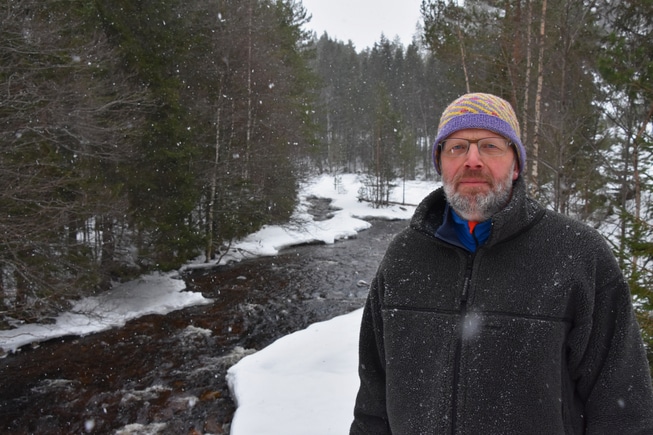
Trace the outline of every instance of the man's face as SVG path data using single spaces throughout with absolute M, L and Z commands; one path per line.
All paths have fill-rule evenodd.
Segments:
M 466 155 L 456 157 L 448 156 L 442 153 L 440 161 L 443 185 L 449 203 L 460 216 L 467 220 L 483 222 L 502 209 L 509 201 L 512 190 L 512 182 L 518 178 L 519 172 L 514 150 L 510 149 L 503 156 L 484 156 L 480 154 L 476 143 L 471 145 Z M 488 138 L 504 138 L 491 131 L 480 129 L 465 129 L 454 133 L 446 139 L 465 139 L 473 142 L 479 139 Z

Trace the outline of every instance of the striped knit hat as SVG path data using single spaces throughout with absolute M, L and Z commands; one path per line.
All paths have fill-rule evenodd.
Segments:
M 492 131 L 504 137 L 514 144 L 517 151 L 520 172 L 524 169 L 526 161 L 526 151 L 520 139 L 520 129 L 518 121 L 512 106 L 507 101 L 494 95 L 485 93 L 471 93 L 462 96 L 451 103 L 444 111 L 441 117 L 433 150 L 433 155 L 435 167 L 438 173 L 441 173 L 440 162 L 441 142 L 457 131 L 465 129 L 483 129 Z

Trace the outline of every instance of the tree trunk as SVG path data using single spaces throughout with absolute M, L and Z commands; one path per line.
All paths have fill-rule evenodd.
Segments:
M 108 290 L 111 285 L 111 273 L 115 268 L 114 262 L 115 258 L 116 242 L 116 238 L 113 220 L 110 216 L 105 215 L 98 219 L 101 226 L 101 238 L 102 242 L 101 249 L 101 264 L 100 269 L 102 273 L 102 278 L 100 284 L 100 288 L 103 290 Z
M 205 262 L 209 262 L 214 257 L 215 251 L 214 243 L 215 227 L 215 209 L 218 174 L 218 169 L 220 154 L 220 147 L 221 109 L 222 89 L 221 87 L 218 105 L 216 112 L 215 141 L 215 153 L 211 176 L 211 184 L 208 208 L 206 243 Z
M 641 210 L 642 206 L 641 201 L 641 181 L 639 167 L 639 161 L 640 143 L 648 125 L 653 115 L 653 102 L 646 116 L 642 123 L 642 125 L 633 141 L 633 151 L 632 155 L 633 169 L 633 177 L 635 201 L 635 209 L 634 224 L 636 228 L 645 223 L 641 219 Z M 632 262 L 632 269 L 631 276 L 636 276 L 638 265 L 638 256 L 633 253 Z
M 6 302 L 5 285 L 4 279 L 5 275 L 5 266 L 4 264 L 0 262 L 0 310 L 3 310 L 7 308 Z
M 533 184 L 532 190 L 534 191 L 538 187 L 539 183 L 538 165 L 539 161 L 539 126 L 541 119 L 541 107 L 544 67 L 543 63 L 544 61 L 545 39 L 546 20 L 547 0 L 543 0 L 542 7 L 540 30 L 540 35 L 538 59 L 538 76 L 536 93 L 535 98 L 535 118 L 533 140 L 533 155 L 531 171 L 531 177 Z
M 466 92 L 469 93 L 471 92 L 470 82 L 467 69 L 465 51 L 463 41 L 463 37 L 461 29 L 458 24 L 457 29 L 459 46 L 461 54 L 461 60 L 465 79 L 466 87 Z
M 522 116 L 522 140 L 525 146 L 528 140 L 528 123 L 529 115 L 530 93 L 530 85 L 532 66 L 532 1 L 527 0 L 527 5 L 526 30 L 527 34 L 526 51 L 526 66 L 524 84 L 524 98 Z
M 253 13 L 252 0 L 250 0 L 248 4 L 248 20 L 247 69 L 247 110 L 246 133 L 246 138 L 244 162 L 244 178 L 249 179 L 249 170 L 251 147 L 251 140 L 253 124 L 253 108 L 252 101 L 253 97 L 252 80 L 252 71 L 253 63 L 252 61 L 253 41 L 252 37 L 253 33 Z

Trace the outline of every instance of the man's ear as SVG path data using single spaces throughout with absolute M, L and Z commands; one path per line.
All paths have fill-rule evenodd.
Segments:
M 519 176 L 520 172 L 520 162 L 519 153 L 515 144 L 511 144 L 511 148 L 513 152 L 514 161 L 513 174 L 512 181 L 516 181 Z

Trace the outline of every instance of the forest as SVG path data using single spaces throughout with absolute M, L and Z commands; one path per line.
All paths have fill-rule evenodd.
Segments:
M 408 47 L 382 36 L 373 47 L 359 51 L 351 44 L 305 30 L 310 17 L 299 0 L 12 0 L 2 3 L 0 18 L 0 259 L 0 327 L 9 327 L 11 321 L 45 321 L 77 297 L 107 290 L 113 284 L 153 270 L 172 270 L 195 258 L 217 259 L 233 241 L 268 224 L 288 222 L 295 207 L 300 183 L 315 173 L 358 173 L 367 180 L 361 199 L 381 208 L 399 178 L 438 179 L 431 164 L 431 149 L 440 113 L 449 102 L 465 92 L 492 92 L 510 101 L 517 111 L 529 156 L 525 176 L 532 195 L 548 207 L 599 227 L 610 241 L 632 288 L 646 341 L 653 342 L 653 212 L 650 199 L 653 189 L 651 162 L 653 123 L 653 5 L 647 0 L 524 0 L 468 1 L 423 0 L 421 28 Z

